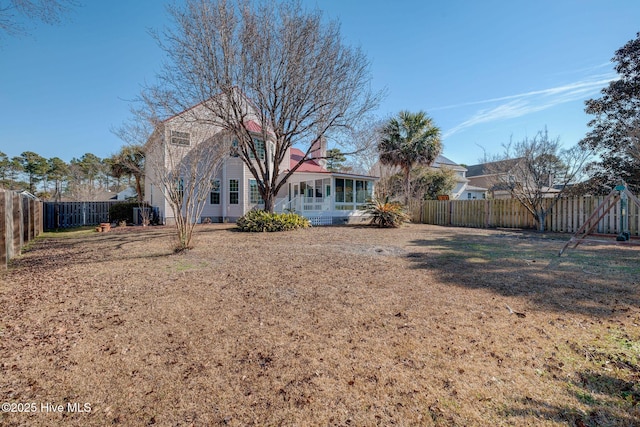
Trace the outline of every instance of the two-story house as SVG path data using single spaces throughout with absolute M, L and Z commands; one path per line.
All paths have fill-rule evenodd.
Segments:
M 272 169 L 278 167 L 281 176 L 302 162 L 276 195 L 275 212 L 293 211 L 310 219 L 313 225 L 358 222 L 365 220 L 362 210 L 366 201 L 371 198 L 377 178 L 373 176 L 334 172 L 326 170 L 326 144 L 323 139 L 307 153 L 294 147 L 288 149 L 281 165 L 273 165 L 274 142 L 270 132 L 264 132 L 256 115 L 248 117 L 243 126 L 253 135 L 258 161 L 269 162 Z M 153 163 L 165 168 L 177 167 L 176 159 L 169 159 L 169 152 L 175 153 L 177 147 L 181 152 L 180 156 L 187 156 L 193 147 L 214 137 L 225 142 L 221 146 L 224 151 L 218 171 L 213 180 L 211 191 L 198 221 L 208 219 L 214 222 L 233 222 L 252 209 L 259 209 L 265 205 L 258 190 L 258 183 L 249 168 L 240 157 L 237 150 L 238 142 L 231 133 L 227 132 L 211 117 L 207 120 L 185 120 L 184 113 L 194 117 L 202 117 L 212 114 L 200 104 L 164 121 L 157 128 L 146 144 L 147 164 Z M 173 213 L 155 174 L 154 168 L 147 167 L 145 183 L 145 201 L 158 208 L 161 222 L 167 224 L 174 223 Z

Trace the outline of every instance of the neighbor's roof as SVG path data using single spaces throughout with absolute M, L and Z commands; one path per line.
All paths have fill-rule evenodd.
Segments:
M 488 189 L 487 188 L 470 185 L 467 185 L 465 188 L 465 190 L 472 191 L 488 191 Z
M 513 158 L 515 159 L 510 159 L 467 166 L 467 170 L 466 177 L 472 177 L 495 174 L 499 170 L 507 170 L 513 167 L 522 158 Z
M 439 166 L 441 165 L 456 166 L 460 167 L 461 166 L 457 163 L 442 155 L 438 155 L 434 161 L 432 166 Z

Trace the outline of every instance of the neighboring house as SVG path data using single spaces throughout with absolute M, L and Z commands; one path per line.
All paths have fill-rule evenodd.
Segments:
M 466 176 L 470 186 L 488 189 L 488 196 L 495 199 L 510 199 L 512 196 L 508 183 L 518 182 L 522 181 L 522 177 L 517 176 L 518 174 L 512 171 L 517 169 L 516 165 L 521 159 L 510 159 L 473 165 L 468 166 Z M 553 196 L 561 190 L 551 187 L 544 187 L 542 190 L 546 197 L 555 197 Z
M 439 155 L 431 167 L 436 169 L 447 168 L 452 170 L 455 172 L 456 184 L 449 197 L 452 199 L 484 199 L 486 194 L 487 188 L 470 185 L 467 175 L 467 168 L 456 163 L 442 155 Z
M 233 222 L 252 209 L 260 209 L 264 204 L 261 198 L 255 178 L 237 153 L 237 142 L 231 134 L 210 123 L 188 124 L 178 115 L 164 121 L 155 131 L 147 144 L 148 166 L 155 159 L 164 158 L 168 144 L 184 146 L 184 155 L 188 155 L 189 147 L 212 138 L 222 138 L 228 154 L 224 152 L 219 172 L 213 181 L 211 192 L 198 221 L 207 219 L 216 222 Z M 276 212 L 293 211 L 310 219 L 313 225 L 364 221 L 362 209 L 366 201 L 372 197 L 376 177 L 335 172 L 326 170 L 326 161 L 319 158 L 326 155 L 326 145 L 323 140 L 309 152 L 308 158 L 289 178 L 277 195 L 274 206 Z M 148 179 L 145 179 L 145 201 L 159 208 L 160 222 L 169 224 L 174 222 L 173 214 L 160 186 L 154 184 L 153 168 L 147 168 Z M 264 133 L 254 114 L 246 120 L 244 126 L 253 134 L 260 160 L 272 158 L 274 142 L 262 140 Z M 280 174 L 285 173 L 303 159 L 305 152 L 292 147 L 284 157 L 289 160 L 280 165 Z M 209 113 L 200 104 L 180 114 L 193 114 L 195 109 L 202 109 L 201 115 Z M 169 167 L 166 159 L 164 167 Z
M 138 196 L 137 195 L 135 188 L 129 186 L 115 195 L 110 198 L 110 200 L 114 200 L 123 201 L 127 200 L 134 199 Z
M 454 171 L 456 183 L 452 191 L 447 196 L 451 199 L 480 199 L 485 198 L 486 188 L 475 186 L 471 186 L 467 177 L 467 168 L 456 163 L 442 155 L 438 155 L 434 162 L 429 168 L 438 169 L 446 168 Z M 400 172 L 400 167 L 391 167 L 382 165 L 378 161 L 371 170 L 373 174 L 381 176 L 389 176 Z

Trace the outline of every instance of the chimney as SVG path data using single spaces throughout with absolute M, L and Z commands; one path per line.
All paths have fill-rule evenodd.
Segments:
M 324 137 L 320 137 L 319 139 L 314 142 L 311 148 L 310 153 L 312 159 L 317 159 L 316 161 L 321 167 L 325 168 L 326 166 L 327 160 L 323 158 L 324 159 L 318 159 L 317 158 L 326 156 L 327 148 L 326 140 Z

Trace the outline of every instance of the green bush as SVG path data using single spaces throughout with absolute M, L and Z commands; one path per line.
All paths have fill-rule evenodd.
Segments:
M 236 225 L 240 231 L 249 232 L 270 232 L 294 230 L 294 229 L 310 227 L 310 223 L 308 219 L 294 213 L 271 213 L 261 210 L 252 210 L 237 220 Z
M 405 211 L 404 206 L 397 202 L 389 202 L 388 197 L 383 201 L 375 200 L 368 202 L 365 208 L 366 213 L 372 216 L 371 224 L 379 227 L 392 228 L 399 227 L 401 224 L 410 220 L 409 216 Z
M 109 211 L 109 218 L 111 222 L 118 222 L 125 221 L 128 223 L 133 223 L 134 221 L 133 214 L 134 216 L 134 208 L 140 207 L 142 206 L 139 202 L 136 201 L 132 202 L 127 202 L 117 203 L 110 206 Z M 149 208 L 149 205 L 145 203 L 144 206 Z

